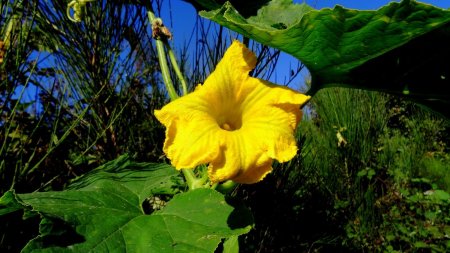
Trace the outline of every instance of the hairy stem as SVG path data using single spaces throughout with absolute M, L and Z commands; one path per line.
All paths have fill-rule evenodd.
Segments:
M 165 53 L 164 47 L 164 43 L 160 40 L 156 39 L 155 41 L 158 54 L 158 58 L 164 83 L 167 89 L 169 95 L 172 101 L 178 98 L 178 96 L 176 92 L 171 79 L 168 65 Z M 151 7 L 150 5 L 147 12 L 150 23 L 154 23 L 153 22 L 156 18 Z

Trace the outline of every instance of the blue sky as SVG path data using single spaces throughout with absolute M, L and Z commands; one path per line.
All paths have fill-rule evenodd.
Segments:
M 189 4 L 180 0 L 167 0 L 166 5 L 163 9 L 168 10 L 169 4 L 172 12 L 172 19 L 169 17 L 168 12 L 164 11 L 162 15 L 163 20 L 172 20 L 172 22 L 166 23 L 174 35 L 174 42 L 176 46 L 178 43 L 182 44 L 190 38 L 194 26 L 197 14 L 194 8 Z M 332 7 L 338 4 L 350 9 L 371 10 L 377 9 L 391 2 L 398 2 L 400 1 L 377 0 L 294 0 L 295 3 L 301 3 L 305 2 L 309 5 L 317 9 Z M 277 65 L 275 74 L 271 79 L 272 82 L 281 83 L 290 75 L 290 65 L 296 67 L 298 60 L 289 55 L 282 53 Z M 431 4 L 443 8 L 450 8 L 450 0 L 424 0 L 419 2 Z M 304 79 L 307 75 L 307 71 L 298 76 L 291 85 L 294 88 L 298 88 L 302 86 L 304 82 Z
M 175 44 L 175 48 L 182 45 L 189 40 L 194 28 L 197 14 L 194 8 L 189 4 L 180 0 L 165 0 L 163 6 L 161 14 L 166 26 L 168 26 L 174 35 L 173 43 Z M 377 9 L 392 1 L 384 0 L 294 0 L 294 2 L 299 3 L 305 2 L 311 6 L 317 9 L 332 7 L 338 4 L 347 8 L 367 10 Z M 283 53 L 282 52 L 276 68 L 275 74 L 271 77 L 270 81 L 280 84 L 283 84 L 285 80 L 289 78 L 290 72 L 290 66 L 297 66 L 298 60 L 287 54 Z M 291 87 L 297 89 L 302 87 L 305 79 L 308 75 L 307 71 L 303 71 L 290 85 Z M 443 8 L 450 8 L 450 0 L 423 0 L 422 2 L 434 5 Z M 36 94 L 36 89 L 30 86 L 25 94 L 24 101 L 33 101 Z M 20 88 L 15 95 L 19 97 Z M 47 59 L 50 65 L 52 64 L 51 59 Z M 46 56 L 43 53 L 41 59 Z

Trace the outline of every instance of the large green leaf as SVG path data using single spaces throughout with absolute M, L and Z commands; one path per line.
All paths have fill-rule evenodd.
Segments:
M 98 188 L 98 184 L 105 182 L 114 182 L 119 183 L 138 196 L 140 202 L 141 202 L 150 195 L 159 194 L 164 194 L 173 195 L 179 191 L 179 187 L 183 184 L 182 179 L 178 177 L 179 173 L 168 164 L 144 163 L 138 163 L 131 161 L 127 155 L 123 155 L 115 160 L 111 161 L 80 177 L 73 181 L 68 188 L 74 190 L 76 189 L 85 191 L 94 188 Z
M 0 199 L 0 216 L 3 215 L 22 209 L 23 207 L 19 202 L 18 204 L 16 197 L 14 193 L 10 191 L 7 191 Z
M 5 210 L 16 210 L 19 205 L 28 212 L 37 212 L 43 217 L 40 226 L 40 236 L 29 242 L 22 252 L 213 252 L 222 239 L 248 232 L 252 224 L 252 220 L 250 212 L 241 206 L 229 204 L 222 194 L 210 189 L 201 189 L 177 194 L 161 209 L 146 214 L 143 207 L 143 200 L 150 195 L 167 194 L 171 195 L 177 192 L 179 187 L 178 172 L 170 166 L 146 163 L 133 163 L 126 157 L 122 157 L 74 181 L 70 190 L 55 192 L 39 192 L 27 194 L 14 194 L 10 191 L 0 200 Z
M 214 252 L 221 239 L 248 232 L 251 226 L 251 216 L 246 210 L 241 208 L 235 209 L 225 201 L 224 196 L 214 190 L 206 189 L 200 189 L 176 195 L 161 211 L 157 211 L 149 215 L 145 215 L 140 208 L 140 203 L 137 196 L 128 190 L 113 184 L 103 183 L 97 191 L 45 193 L 41 193 L 18 196 L 25 205 L 29 205 L 45 217 L 62 220 L 73 228 L 77 234 L 81 235 L 76 244 L 70 245 L 61 245 L 53 231 L 55 226 L 52 221 L 48 230 L 48 219 L 41 227 L 42 236 L 30 242 L 23 252 L 38 252 L 42 251 L 55 252 L 67 251 L 75 252 Z M 61 233 L 59 228 L 57 233 L 63 236 L 74 232 L 67 232 Z M 53 232 L 45 234 L 46 230 Z
M 450 11 L 409 0 L 405 0 L 400 3 L 392 3 L 375 11 L 366 11 L 352 10 L 337 6 L 332 9 L 313 10 L 304 4 L 293 4 L 291 0 L 273 0 L 267 6 L 261 7 L 256 16 L 245 18 L 229 3 L 224 4 L 221 8 L 207 12 L 201 11 L 201 15 L 246 36 L 262 43 L 284 51 L 296 57 L 307 66 L 312 76 L 312 86 L 309 94 L 314 95 L 320 88 L 338 86 L 383 91 L 408 97 L 427 105 L 449 117 L 450 95 Z
M 259 9 L 271 1 L 269 0 L 254 0 L 250 1 L 234 0 L 228 0 L 239 12 L 243 17 L 247 17 L 255 15 Z M 193 5 L 198 11 L 205 10 L 213 10 L 221 7 L 227 0 L 182 0 L 189 3 Z

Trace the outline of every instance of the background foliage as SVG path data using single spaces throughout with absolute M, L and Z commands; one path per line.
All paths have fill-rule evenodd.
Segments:
M 152 41 L 144 6 L 140 1 L 100 1 L 89 5 L 91 12 L 82 23 L 72 23 L 65 16 L 66 1 L 2 1 L 0 25 L 2 38 L 0 73 L 1 80 L 0 93 L 0 193 L 2 197 L 0 213 L 0 251 L 17 252 L 33 239 L 26 249 L 38 246 L 59 247 L 82 241 L 83 229 L 67 225 L 80 217 L 69 217 L 49 211 L 38 199 L 55 197 L 50 191 L 66 189 L 65 194 L 100 184 L 111 192 L 119 191 L 137 199 L 130 210 L 136 209 L 135 217 L 154 212 L 154 195 L 167 202 L 173 194 L 184 189 L 184 184 L 174 171 L 165 170 L 162 180 L 167 184 L 160 188 L 144 180 L 130 189 L 122 180 L 135 174 L 120 177 L 124 171 L 133 171 L 145 179 L 145 173 L 154 173 L 151 163 L 165 161 L 161 148 L 164 136 L 163 129 L 156 121 L 152 112 L 167 102 Z M 343 251 L 384 251 L 415 252 L 420 250 L 442 252 L 450 250 L 450 222 L 449 125 L 447 120 L 408 101 L 380 93 L 329 87 L 316 93 L 298 130 L 299 155 L 289 163 L 277 165 L 274 173 L 258 184 L 238 187 L 232 195 L 243 200 L 252 212 L 256 224 L 249 234 L 238 237 L 242 252 Z M 220 59 L 228 44 L 237 34 L 199 18 L 192 32 L 196 50 L 193 56 L 188 45 L 177 49 L 177 56 L 192 88 L 204 80 Z M 258 66 L 251 74 L 267 79 L 272 73 L 280 52 L 244 38 L 258 57 Z M 238 236 L 248 230 L 228 231 L 223 227 L 222 234 Z M 163 9 L 163 1 L 151 1 L 157 14 Z M 292 79 L 304 67 L 300 64 L 293 72 Z M 42 214 L 38 215 L 23 205 L 30 205 Z M 94 198 L 86 201 L 98 206 Z M 120 219 L 111 218 L 112 225 Z M 210 196 L 210 192 L 195 193 Z M 213 196 L 218 202 L 222 201 L 219 196 Z M 251 16 L 253 8 L 247 8 Z M 159 218 L 150 218 L 150 223 Z
M 330 88 L 319 92 L 311 102 L 311 115 L 299 125 L 300 155 L 288 164 L 280 165 L 273 175 L 258 185 L 242 186 L 237 194 L 246 198 L 255 216 L 256 229 L 242 239 L 248 247 L 246 252 L 289 252 L 295 251 L 342 252 L 359 252 L 363 250 L 382 252 L 415 252 L 420 249 L 444 252 L 449 249 L 449 219 L 448 166 L 449 123 L 414 104 L 385 94 L 340 88 Z

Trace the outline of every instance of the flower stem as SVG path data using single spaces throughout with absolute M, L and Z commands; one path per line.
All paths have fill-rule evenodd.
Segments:
M 156 48 L 157 48 L 159 64 L 161 69 L 161 73 L 163 77 L 163 80 L 167 89 L 169 95 L 172 101 L 178 98 L 178 96 L 173 85 L 172 81 L 170 77 L 169 69 L 164 49 L 164 43 L 160 40 L 156 39 Z M 150 5 L 149 4 L 148 10 L 147 12 L 150 23 L 154 23 L 153 22 L 156 18 Z
M 189 188 L 189 190 L 191 190 L 199 188 L 204 188 L 209 187 L 209 184 L 207 184 L 208 178 L 207 172 L 206 174 L 204 170 L 199 167 L 198 166 L 197 170 L 200 170 L 201 176 L 201 177 L 196 176 L 193 170 L 189 169 L 182 169 L 182 172 L 186 180 L 186 182 Z
M 177 60 L 175 55 L 173 51 L 167 41 L 164 41 L 164 44 L 166 48 L 173 68 L 178 77 L 182 87 L 183 95 L 186 95 L 187 93 L 187 84 L 185 79 L 179 68 Z
M 189 169 L 182 169 L 182 172 L 185 178 L 187 184 L 190 190 L 194 189 L 195 187 L 195 183 L 197 180 L 197 179 L 193 171 Z

